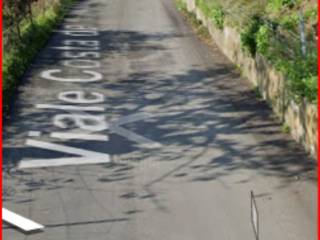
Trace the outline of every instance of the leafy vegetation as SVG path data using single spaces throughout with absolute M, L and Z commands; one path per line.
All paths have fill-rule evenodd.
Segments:
M 290 15 L 286 15 L 282 17 L 279 21 L 280 25 L 286 29 L 293 31 L 295 30 L 299 23 L 299 16 L 296 14 L 288 14 Z
M 3 7 L 4 23 L 4 43 L 3 66 L 3 109 L 5 114 L 8 113 L 11 100 L 20 79 L 37 53 L 44 45 L 48 39 L 52 31 L 65 13 L 65 7 L 70 5 L 74 0 L 64 0 L 52 2 L 53 4 L 45 8 L 38 14 L 33 14 L 32 9 L 38 7 L 36 1 L 14 0 L 6 0 Z
M 254 57 L 259 54 L 265 57 L 276 69 L 280 71 L 286 76 L 288 93 L 297 101 L 305 99 L 311 102 L 316 102 L 318 89 L 317 78 L 318 73 L 317 62 L 317 49 L 316 45 L 317 25 L 318 14 L 317 9 L 317 2 L 314 0 L 266 0 L 262 1 L 250 0 L 196 0 L 196 4 L 208 18 L 212 19 L 213 23 L 221 30 L 226 23 L 238 29 L 241 35 L 241 44 L 244 50 Z M 303 39 L 301 34 L 302 28 L 304 31 L 305 39 Z
M 217 6 L 215 7 L 211 10 L 211 18 L 213 22 L 219 29 L 223 29 L 224 23 L 224 15 L 225 17 L 223 9 L 221 6 Z
M 212 21 L 219 29 L 223 29 L 224 23 L 224 19 L 225 15 L 224 10 L 221 4 L 218 3 L 220 2 L 215 1 L 197 0 L 196 0 L 196 4 L 202 11 L 205 15 L 209 17 Z
M 287 123 L 283 123 L 282 128 L 282 132 L 287 134 L 290 133 L 291 130 L 289 125 Z
M 256 40 L 255 39 L 256 43 L 257 52 L 261 53 L 263 55 L 267 55 L 270 47 L 269 42 L 270 44 L 270 40 L 272 33 L 272 32 L 269 27 L 265 24 L 261 24 L 263 25 L 260 25 L 259 29 L 255 36 Z
M 244 29 L 241 33 L 241 43 L 243 48 L 249 51 L 252 56 L 255 56 L 257 49 L 257 35 L 261 26 L 262 22 L 259 16 L 254 16 L 253 15 L 252 20 Z
M 179 11 L 181 11 L 186 18 L 190 23 L 197 34 L 201 39 L 206 41 L 210 41 L 210 35 L 208 29 L 201 24 L 201 21 L 199 21 L 194 13 L 190 13 L 187 9 L 187 7 L 184 1 L 180 0 L 176 0 L 176 5 Z
M 299 3 L 299 0 L 270 0 L 268 3 L 267 8 L 272 11 L 279 11 L 284 7 L 286 7 L 293 8 L 298 1 Z

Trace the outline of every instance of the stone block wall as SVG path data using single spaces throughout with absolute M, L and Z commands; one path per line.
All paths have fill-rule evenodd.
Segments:
M 200 9 L 196 7 L 195 0 L 184 0 L 187 5 L 188 11 L 193 12 L 196 16 L 208 29 L 211 36 L 214 40 L 216 44 L 225 55 L 235 64 L 241 68 L 244 74 L 254 86 L 258 87 L 264 99 L 268 101 L 279 118 L 290 127 L 292 137 L 298 142 L 302 144 L 311 155 L 316 158 L 318 151 L 318 112 L 316 104 L 311 104 L 306 101 L 302 101 L 301 103 L 296 103 L 288 97 L 285 86 L 285 77 L 267 62 L 263 56 L 258 55 L 254 58 L 244 52 L 241 48 L 240 33 L 235 29 L 228 26 L 224 26 L 223 30 L 216 28 L 212 22 L 204 15 Z

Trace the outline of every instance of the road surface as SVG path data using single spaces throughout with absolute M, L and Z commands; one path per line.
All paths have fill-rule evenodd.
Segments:
M 65 20 L 36 59 L 25 76 L 16 99 L 12 114 L 5 127 L 4 137 L 3 202 L 5 208 L 45 226 L 44 231 L 26 234 L 8 225 L 3 224 L 3 238 L 9 240 L 212 240 L 255 240 L 251 221 L 250 191 L 254 192 L 258 213 L 261 240 L 307 240 L 316 239 L 316 196 L 315 163 L 288 135 L 281 132 L 281 126 L 265 103 L 256 98 L 248 83 L 214 45 L 208 46 L 198 39 L 170 0 L 82 0 L 74 5 Z

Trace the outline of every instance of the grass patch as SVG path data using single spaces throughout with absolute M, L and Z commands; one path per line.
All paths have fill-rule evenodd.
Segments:
M 283 133 L 288 134 L 291 132 L 290 126 L 288 124 L 284 123 L 283 124 L 281 129 Z
M 3 110 L 4 116 L 7 116 L 9 112 L 14 93 L 19 83 L 19 81 L 29 66 L 31 62 L 36 55 L 43 47 L 49 38 L 53 30 L 61 21 L 66 13 L 66 9 L 76 0 L 61 0 L 60 4 L 52 6 L 41 14 L 37 16 L 33 19 L 33 24 L 29 22 L 25 22 L 21 23 L 21 41 L 17 42 L 14 46 L 8 50 L 5 49 L 3 56 L 3 86 L 2 90 L 3 96 Z
M 205 42 L 210 42 L 211 40 L 210 34 L 208 30 L 205 26 L 203 26 L 201 21 L 197 19 L 195 14 L 188 11 L 187 8 L 186 3 L 181 0 L 175 0 L 177 8 L 183 15 L 190 24 L 196 33 L 198 37 L 202 40 L 207 41 Z
M 202 11 L 206 16 L 210 18 L 210 19 L 218 29 L 222 30 L 224 26 L 225 14 L 224 10 L 220 3 L 217 1 L 197 0 L 196 0 L 196 4 Z
M 317 80 L 318 72 L 317 63 L 316 30 L 318 16 L 316 2 L 297 0 L 271 0 L 267 1 L 245 0 L 195 0 L 196 6 L 212 21 L 216 28 L 222 30 L 225 25 L 231 25 L 237 29 L 241 36 L 241 46 L 244 51 L 249 53 L 253 59 L 257 54 L 262 55 L 277 70 L 285 76 L 286 80 L 286 85 L 290 98 L 294 100 L 298 103 L 305 99 L 312 104 L 318 102 L 318 85 Z M 302 42 L 300 31 L 303 23 L 304 29 L 305 39 Z M 302 43 L 305 42 L 304 47 L 302 47 Z

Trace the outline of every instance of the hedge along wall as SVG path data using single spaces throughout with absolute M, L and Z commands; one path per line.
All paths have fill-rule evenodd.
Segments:
M 218 29 L 213 23 L 196 5 L 196 0 L 182 0 L 186 3 L 188 11 L 195 13 L 196 17 L 207 27 L 212 37 L 217 45 L 228 58 L 242 69 L 243 73 L 255 87 L 259 88 L 263 98 L 268 101 L 279 118 L 289 126 L 291 134 L 296 141 L 302 144 L 311 155 L 316 158 L 318 151 L 318 118 L 317 105 L 304 99 L 298 103 L 290 97 L 287 91 L 285 81 L 286 81 L 285 76 L 268 63 L 264 57 L 258 54 L 254 58 L 249 54 L 241 49 L 241 35 L 235 28 L 228 26 L 224 26 L 223 29 Z

